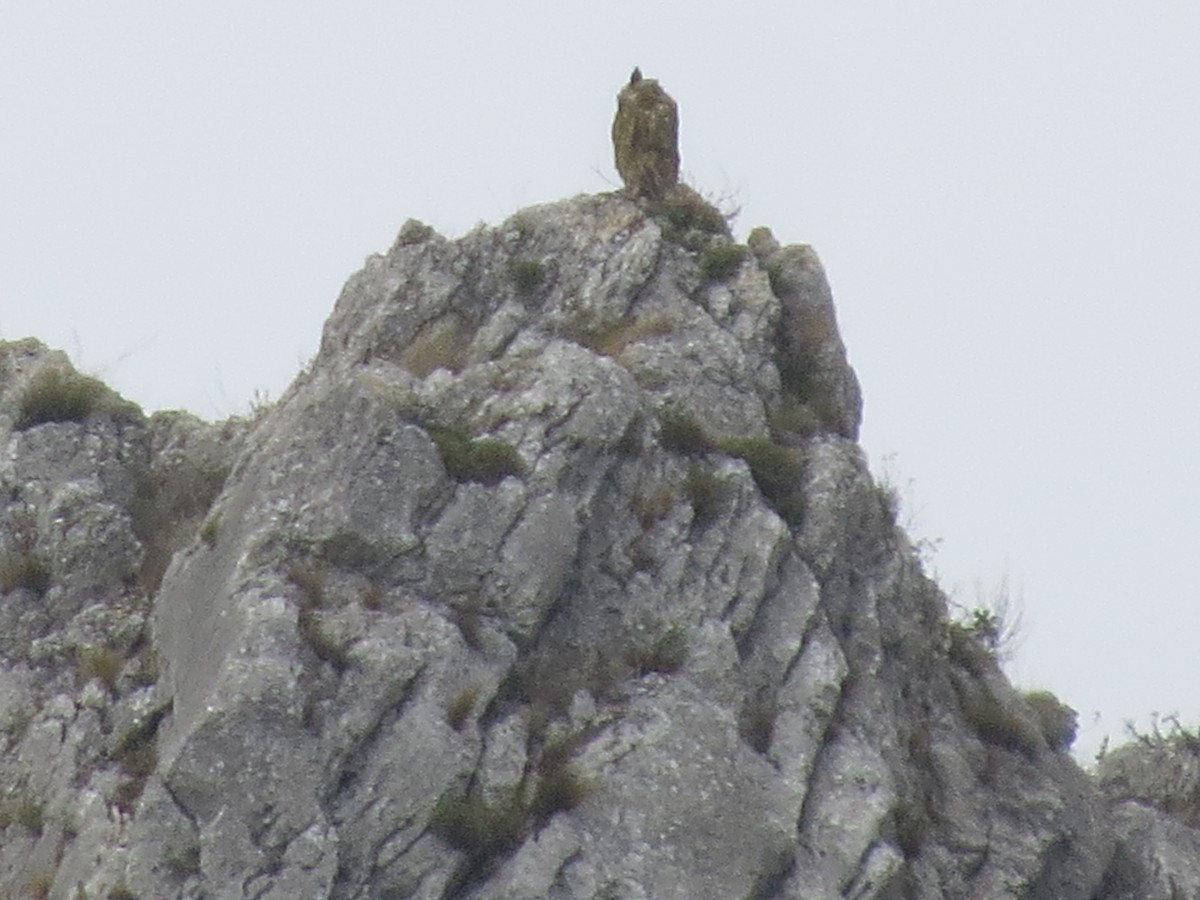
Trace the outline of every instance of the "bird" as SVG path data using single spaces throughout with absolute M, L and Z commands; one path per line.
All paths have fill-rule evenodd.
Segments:
M 657 80 L 643 77 L 640 68 L 634 68 L 628 82 L 618 94 L 617 109 L 612 126 L 615 164 L 628 192 L 635 197 L 661 200 L 678 182 L 680 159 L 678 147 L 678 108 L 675 102 L 659 84 Z

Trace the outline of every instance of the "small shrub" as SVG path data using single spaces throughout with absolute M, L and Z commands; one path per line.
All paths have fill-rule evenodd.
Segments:
M 712 446 L 712 442 L 708 435 L 692 413 L 681 409 L 666 409 L 659 413 L 660 431 L 660 439 L 664 448 L 669 451 L 692 455 L 705 454 Z
M 560 762 L 548 767 L 543 763 L 538 782 L 530 805 L 529 814 L 538 825 L 543 824 L 559 812 L 569 811 L 578 807 L 591 791 L 592 785 L 568 762 Z
M 220 521 L 220 514 L 214 514 L 205 521 L 199 532 L 199 537 L 206 546 L 211 549 L 215 546 L 219 535 Z
M 689 467 L 685 482 L 685 491 L 693 509 L 693 522 L 701 527 L 715 520 L 726 491 L 725 480 L 708 466 L 694 464 Z
M 438 369 L 445 369 L 456 374 L 464 365 L 468 341 L 464 337 L 457 322 L 437 322 L 424 328 L 401 353 L 400 363 L 412 374 L 421 380 Z
M 464 429 L 431 427 L 428 433 L 436 445 L 447 473 L 458 482 L 476 482 L 491 486 L 498 484 L 504 477 L 523 474 L 525 465 L 516 449 L 504 441 L 493 439 L 473 439 Z
M 51 572 L 43 556 L 31 550 L 25 552 L 0 554 L 0 593 L 7 593 L 16 589 L 27 589 L 40 598 L 44 596 L 49 589 L 51 582 Z
M 670 334 L 674 328 L 674 323 L 668 316 L 657 315 L 640 318 L 626 318 L 594 327 L 572 329 L 567 336 L 597 353 L 616 359 L 620 356 L 629 345 L 654 337 Z
M 1068 750 L 1075 740 L 1077 729 L 1077 714 L 1075 710 L 1060 701 L 1053 693 L 1043 690 L 1026 692 L 1023 696 L 1025 701 L 1031 708 L 1040 726 L 1042 733 L 1051 749 L 1058 751 Z
M 39 424 L 51 422 L 82 421 L 95 409 L 108 392 L 108 388 L 99 380 L 79 373 L 70 368 L 59 366 L 46 366 L 31 378 L 23 396 L 14 426 L 16 430 L 24 430 Z
M 1013 653 L 1020 640 L 1021 624 L 1020 600 L 1012 600 L 1006 579 L 1002 579 L 998 587 L 987 596 L 980 585 L 976 585 L 977 605 L 969 609 L 956 604 L 958 619 L 950 625 L 950 642 L 951 660 L 970 668 L 971 664 L 982 665 L 986 660 L 998 665 Z
M 474 860 L 483 861 L 509 852 L 517 846 L 525 826 L 527 811 L 519 784 L 500 791 L 494 799 L 485 799 L 479 790 L 464 791 L 459 788 L 451 788 L 441 795 L 432 813 L 429 825 L 432 832 Z
M 148 641 L 142 647 L 136 659 L 136 667 L 131 675 L 134 686 L 147 687 L 156 684 L 160 676 L 160 668 L 158 652 Z
M 802 401 L 794 395 L 784 395 L 780 403 L 769 415 L 769 426 L 773 436 L 787 436 L 792 435 L 804 438 L 820 433 L 825 426 L 825 421 L 812 403 Z
M 545 268 L 539 261 L 527 259 L 518 259 L 510 262 L 508 272 L 509 278 L 517 293 L 521 295 L 530 295 L 542 284 L 545 278 Z
M 44 803 L 36 799 L 25 789 L 10 792 L 0 799 L 0 829 L 6 828 L 13 824 L 19 825 L 36 837 L 40 837 L 44 828 Z
M 685 185 L 678 185 L 660 202 L 651 207 L 651 211 L 664 221 L 664 236 L 669 240 L 696 250 L 707 238 L 716 235 L 725 235 L 729 233 L 729 221 L 734 214 L 725 215 L 716 206 L 693 189 Z
M 447 723 L 457 732 L 461 732 L 465 726 L 473 710 L 479 694 L 479 687 L 475 685 L 468 685 L 457 692 L 447 703 L 445 708 Z
M 959 706 L 968 725 L 986 742 L 1033 758 L 1045 745 L 1043 736 L 1033 725 L 1001 699 L 997 697 L 983 684 L 967 684 L 956 680 L 955 685 L 959 699 Z
M 784 520 L 792 524 L 798 523 L 803 518 L 803 456 L 798 450 L 776 444 L 770 438 L 729 438 L 720 443 L 721 450 L 746 462 L 757 485 L 767 499 Z
M 164 469 L 142 471 L 128 505 L 132 529 L 145 549 L 138 575 L 138 584 L 148 596 L 156 592 L 175 552 L 192 539 L 199 525 L 201 539 L 210 546 L 216 539 L 219 520 L 215 519 L 200 524 L 223 487 L 229 472 L 228 466 L 209 461 L 184 459 Z
M 198 841 L 193 840 L 176 849 L 167 852 L 162 859 L 170 871 L 180 878 L 185 878 L 201 874 L 201 848 Z
M 631 656 L 630 663 L 641 675 L 655 672 L 665 674 L 673 674 L 681 670 L 687 661 L 689 651 L 687 631 L 682 626 L 676 625 L 671 627 L 658 637 L 649 647 L 635 648 Z
M 118 680 L 126 661 L 123 655 L 115 649 L 105 646 L 85 647 L 77 651 L 77 680 L 80 687 L 95 679 L 99 680 L 111 694 L 116 694 Z
M 701 271 L 705 279 L 709 281 L 724 281 L 733 276 L 740 268 L 748 253 L 747 248 L 741 245 L 720 243 L 713 243 L 700 252 L 699 263 Z

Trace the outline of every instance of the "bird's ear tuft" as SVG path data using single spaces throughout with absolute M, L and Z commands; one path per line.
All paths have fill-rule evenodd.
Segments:
M 629 85 L 635 85 L 641 81 L 643 77 L 639 67 L 635 67 L 630 77 Z

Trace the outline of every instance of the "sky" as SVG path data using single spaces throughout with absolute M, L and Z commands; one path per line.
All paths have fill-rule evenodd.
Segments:
M 406 218 L 418 218 L 452 238 L 529 205 L 618 187 L 608 133 L 616 94 L 636 64 L 679 102 L 684 175 L 699 189 L 739 209 L 735 234 L 766 224 L 783 243 L 811 243 L 828 270 L 844 340 L 865 392 L 864 444 L 875 472 L 898 487 L 911 531 L 931 548 L 930 565 L 953 600 L 969 608 L 1006 594 L 1021 623 L 1009 673 L 1020 687 L 1049 689 L 1080 712 L 1079 759 L 1158 713 L 1200 725 L 1194 661 L 1200 615 L 1194 569 L 1200 537 L 1198 248 L 1200 241 L 1200 3 L 1188 2 L 911 2 L 575 3 L 229 2 L 7 0 L 0 7 L 0 339 L 37 336 L 147 409 L 182 408 L 215 420 L 279 395 L 313 353 L 342 284 L 370 253 L 386 251 Z

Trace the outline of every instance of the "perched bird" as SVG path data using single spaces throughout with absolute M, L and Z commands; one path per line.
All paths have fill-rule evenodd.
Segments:
M 616 167 L 628 190 L 634 196 L 661 200 L 678 182 L 680 160 L 678 148 L 678 112 L 676 103 L 661 87 L 657 80 L 644 78 L 639 68 L 634 68 L 628 83 L 618 94 L 618 104 L 612 127 L 612 134 Z

